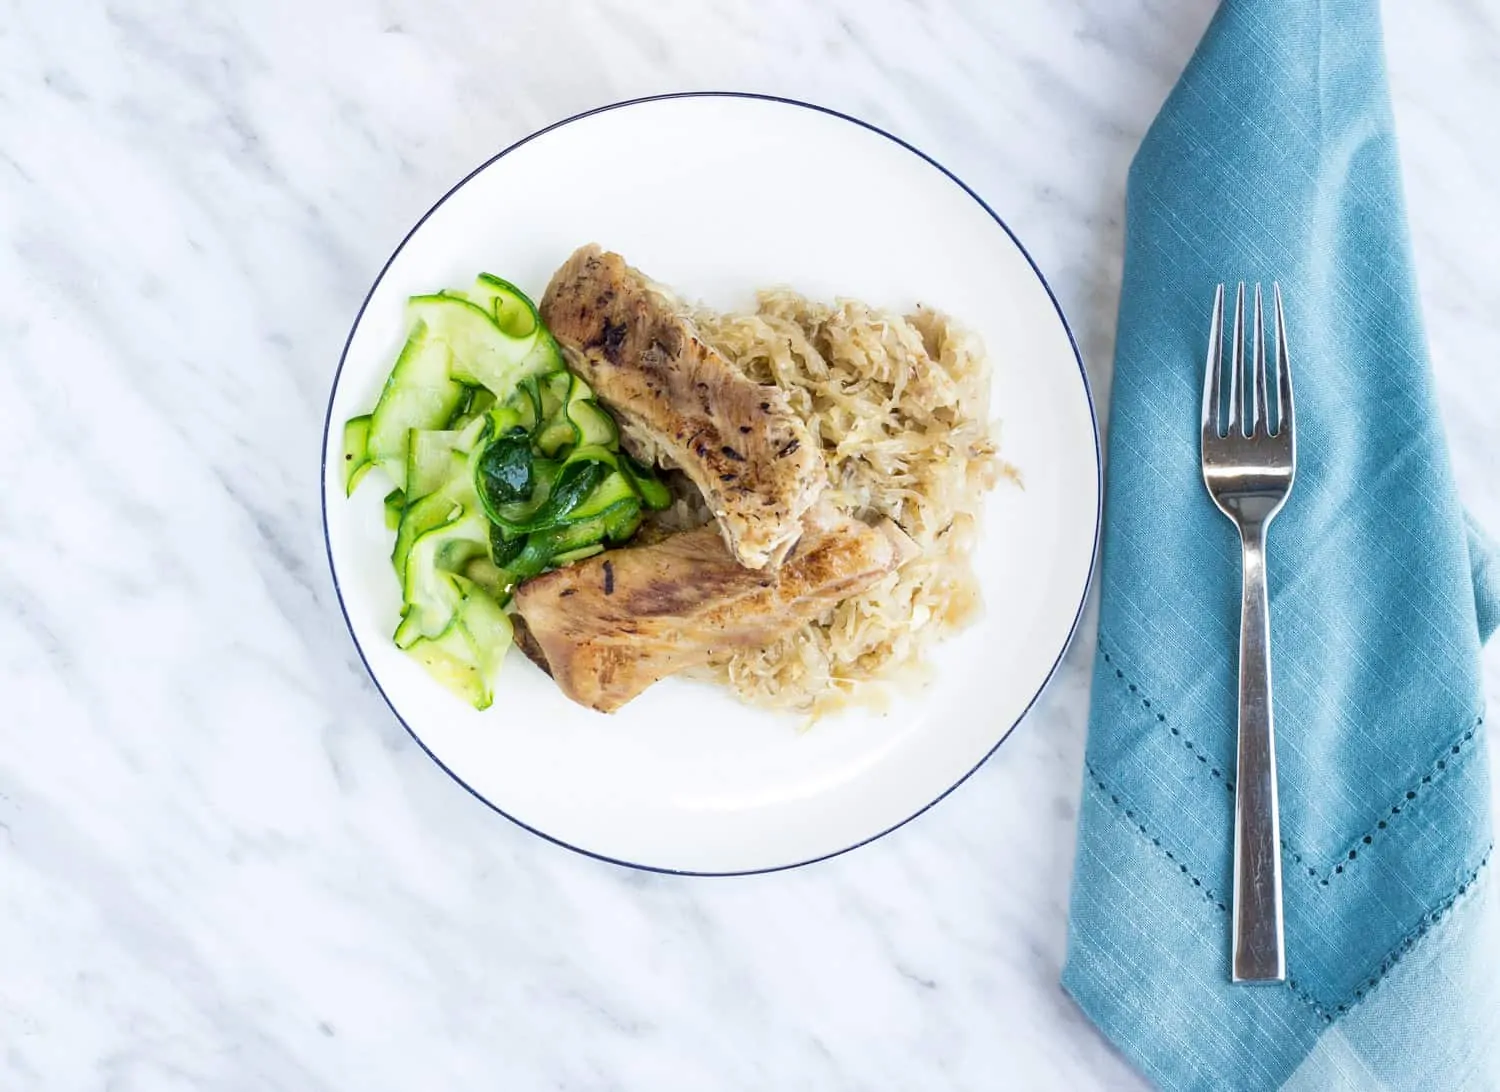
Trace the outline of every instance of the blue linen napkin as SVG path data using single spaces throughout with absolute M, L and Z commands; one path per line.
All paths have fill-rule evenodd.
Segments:
M 1500 615 L 1500 565 L 1458 505 L 1437 413 L 1410 262 L 1376 0 L 1226 0 L 1143 144 L 1129 174 L 1127 243 L 1111 413 L 1100 627 L 1064 984 L 1090 1017 L 1144 1073 L 1165 1089 L 1454 1089 L 1500 1085 L 1500 948 L 1489 889 L 1491 837 L 1479 653 Z M 1214 284 L 1278 279 L 1286 295 L 1298 413 L 1299 473 L 1288 504 L 1271 528 L 1269 557 L 1289 981 L 1282 987 L 1233 986 L 1227 978 L 1239 592 L 1239 540 L 1205 495 L 1197 457 L 1201 377 Z

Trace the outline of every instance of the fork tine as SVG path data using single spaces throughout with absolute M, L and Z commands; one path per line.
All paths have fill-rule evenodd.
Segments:
M 1220 432 L 1222 356 L 1222 328 L 1224 297 L 1224 286 L 1221 282 L 1216 288 L 1205 372 L 1202 417 L 1202 432 L 1204 441 L 1220 437 Z
M 1254 291 L 1252 370 L 1254 380 L 1251 411 L 1251 434 L 1262 436 L 1270 433 L 1270 408 L 1267 389 L 1267 365 L 1264 338 L 1261 284 L 1257 281 Z
M 1244 281 L 1238 285 L 1235 309 L 1231 355 L 1231 381 L 1229 393 L 1229 420 L 1228 433 L 1246 435 L 1243 418 L 1242 403 L 1244 392 L 1244 313 L 1245 291 Z
M 1279 283 L 1273 282 L 1274 312 L 1276 331 L 1276 363 L 1278 375 L 1278 415 L 1276 432 L 1277 436 L 1294 429 L 1294 403 L 1290 361 L 1287 346 L 1286 326 Z

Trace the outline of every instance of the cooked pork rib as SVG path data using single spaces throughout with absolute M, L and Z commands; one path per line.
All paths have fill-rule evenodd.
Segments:
M 707 662 L 717 653 L 745 647 L 762 647 L 844 599 L 866 589 L 899 565 L 911 543 L 898 529 L 872 527 L 822 507 L 807 518 L 803 535 L 779 570 L 749 570 L 740 565 L 712 526 L 677 534 L 654 545 L 613 550 L 525 582 L 516 590 L 517 632 L 522 649 L 550 673 L 567 697 L 603 712 L 614 712 L 664 676 Z
M 826 469 L 819 447 L 780 389 L 755 383 L 702 341 L 680 307 L 619 255 L 591 245 L 578 249 L 554 275 L 541 303 L 542 317 L 567 354 L 569 365 L 583 377 L 620 420 L 627 445 L 648 458 L 658 455 L 690 476 L 716 516 L 726 544 L 740 564 L 752 569 L 775 568 L 801 533 L 801 520 L 826 485 Z

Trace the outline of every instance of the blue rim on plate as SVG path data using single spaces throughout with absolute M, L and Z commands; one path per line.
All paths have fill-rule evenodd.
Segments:
M 593 859 L 638 870 L 671 875 L 713 877 L 744 876 L 778 872 L 830 860 L 882 838 L 928 811 L 971 777 L 993 755 L 1030 712 L 1054 676 L 1076 635 L 1097 567 L 1103 503 L 1102 462 L 1097 414 L 1090 382 L 1072 329 L 1047 279 L 1015 233 L 979 195 L 948 168 L 912 144 L 871 123 L 827 107 L 775 95 L 732 91 L 685 91 L 629 99 L 584 111 L 530 133 L 480 164 L 456 183 L 415 223 L 384 264 L 356 314 L 331 385 L 323 438 L 320 491 L 325 543 L 334 589 L 350 636 L 370 678 L 400 724 L 434 763 L 480 802 L 523 829 L 551 843 Z M 1096 489 L 1096 507 L 1089 569 L 1067 637 L 1049 669 L 1025 707 L 978 762 L 930 802 L 897 823 L 844 848 L 801 861 L 758 869 L 718 872 L 664 868 L 615 858 L 567 843 L 514 817 L 469 785 L 432 752 L 401 716 L 375 675 L 354 632 L 336 570 L 328 530 L 327 452 L 333 421 L 334 396 L 352 342 L 368 304 L 392 263 L 424 223 L 454 194 L 478 174 L 517 149 L 558 128 L 598 114 L 643 103 L 684 98 L 736 98 L 765 101 L 806 109 L 841 119 L 882 136 L 921 158 L 959 187 L 1001 227 L 1026 260 L 1048 295 L 1066 334 L 1080 373 L 1088 405 L 1094 446 Z

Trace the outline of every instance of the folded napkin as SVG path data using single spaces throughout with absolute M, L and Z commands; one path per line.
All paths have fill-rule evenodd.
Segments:
M 1434 399 L 1407 242 L 1376 0 L 1227 0 L 1143 144 L 1129 176 L 1126 256 L 1111 411 L 1100 625 L 1065 985 L 1089 1016 L 1145 1074 L 1165 1089 L 1454 1089 L 1500 1085 L 1500 949 L 1492 906 L 1491 832 L 1479 662 L 1481 643 L 1500 617 L 1500 569 L 1458 505 Z M 1215 283 L 1279 279 L 1286 297 L 1298 415 L 1299 471 L 1289 502 L 1270 530 L 1269 568 L 1289 981 L 1282 987 L 1231 985 L 1228 954 L 1239 596 L 1239 539 L 1205 494 L 1198 465 L 1201 376 Z

